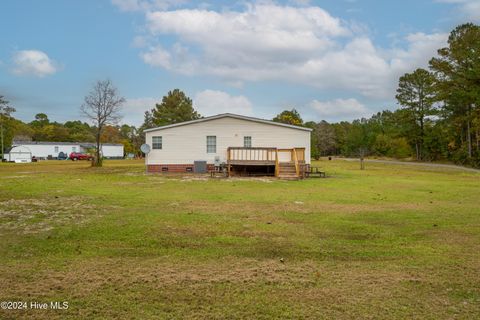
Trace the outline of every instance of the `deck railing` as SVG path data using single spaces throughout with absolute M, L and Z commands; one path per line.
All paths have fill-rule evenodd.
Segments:
M 296 149 L 294 148 L 292 152 L 293 158 L 292 156 L 295 166 L 296 175 L 299 176 L 300 171 L 299 169 L 299 165 L 297 153 Z
M 296 153 L 297 160 L 300 162 L 305 161 L 305 148 L 294 148 L 294 152 Z
M 227 159 L 230 161 L 249 161 L 270 162 L 268 161 L 275 162 L 276 160 L 276 148 L 271 147 L 250 147 L 252 148 L 244 147 L 229 147 L 227 150 Z

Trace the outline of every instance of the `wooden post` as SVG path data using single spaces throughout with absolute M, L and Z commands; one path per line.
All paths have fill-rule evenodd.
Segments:
M 278 153 L 278 149 L 275 149 L 275 177 L 278 177 L 279 175 L 279 164 Z
M 296 150 L 295 148 L 292 149 L 293 153 L 292 151 L 293 159 L 295 164 L 295 168 L 297 177 L 299 177 L 299 166 L 298 159 L 297 155 Z
M 364 158 L 365 153 L 364 152 L 363 148 L 361 148 L 360 151 L 360 169 L 363 170 L 365 169 Z
M 299 170 L 299 177 L 304 178 L 305 166 L 305 149 L 303 148 L 295 148 L 295 150 L 297 158 Z
M 227 174 L 229 178 L 230 176 L 230 164 L 231 152 L 230 148 L 227 148 Z

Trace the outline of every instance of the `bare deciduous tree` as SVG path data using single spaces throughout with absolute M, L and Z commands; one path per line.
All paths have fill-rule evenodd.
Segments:
M 100 154 L 100 139 L 102 132 L 106 125 L 115 124 L 121 119 L 120 109 L 125 100 L 125 99 L 119 95 L 117 90 L 109 79 L 101 81 L 97 81 L 88 95 L 84 99 L 84 103 L 81 107 L 81 111 L 86 117 L 92 121 L 96 128 L 95 136 L 96 138 L 96 155 L 92 165 L 95 166 L 101 166 L 102 162 Z

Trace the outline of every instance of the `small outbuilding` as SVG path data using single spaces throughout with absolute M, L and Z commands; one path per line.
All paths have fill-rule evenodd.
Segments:
M 213 171 L 224 167 L 228 175 L 266 175 L 296 178 L 302 177 L 310 164 L 310 141 L 311 129 L 303 127 L 234 114 L 227 113 L 145 130 L 146 136 L 146 143 L 151 146 L 151 151 L 146 157 L 147 172 L 200 172 Z
M 28 147 L 19 145 L 21 146 L 14 146 L 9 149 L 4 155 L 5 162 L 6 161 L 10 162 L 23 163 L 27 163 L 32 161 L 32 155 L 31 151 Z

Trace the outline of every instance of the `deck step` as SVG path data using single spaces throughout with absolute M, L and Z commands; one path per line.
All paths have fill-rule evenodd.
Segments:
M 296 176 L 285 176 L 281 175 L 277 177 L 282 180 L 297 180 L 301 179 L 299 177 L 295 175 Z
M 296 169 L 295 162 L 291 161 L 293 162 L 280 162 L 279 165 L 278 178 L 282 180 L 298 180 L 301 178 L 296 174 Z

